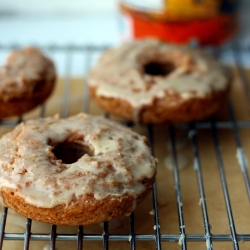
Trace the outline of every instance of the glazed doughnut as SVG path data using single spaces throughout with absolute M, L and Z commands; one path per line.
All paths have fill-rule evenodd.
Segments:
M 225 101 L 232 76 L 230 70 L 200 50 L 192 49 L 187 47 L 167 44 L 158 40 L 149 39 L 125 43 L 116 48 L 110 49 L 104 52 L 90 72 L 88 82 L 90 87 L 90 91 L 92 96 L 100 106 L 112 114 L 117 115 L 131 121 L 136 121 L 142 123 L 153 123 L 157 124 L 166 123 L 172 124 L 193 121 L 202 119 L 214 113 Z
M 0 141 L 0 188 L 4 204 L 26 217 L 40 221 L 60 225 L 83 225 L 103 222 L 125 214 L 131 213 L 135 208 L 147 195 L 150 191 L 154 181 L 156 172 L 156 159 L 152 156 L 145 137 L 137 134 L 128 128 L 107 119 L 84 114 L 80 114 L 63 120 L 56 117 L 42 118 L 21 123 L 11 132 L 3 136 Z
M 42 54 L 39 50 L 35 48 L 28 47 L 23 49 L 12 52 L 8 57 L 5 65 L 0 66 L 0 119 L 6 117 L 20 115 L 34 108 L 38 105 L 45 101 L 45 100 L 51 93 L 53 89 L 56 78 L 55 69 L 53 62 Z

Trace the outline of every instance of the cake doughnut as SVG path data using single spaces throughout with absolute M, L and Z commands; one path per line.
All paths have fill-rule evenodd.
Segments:
M 42 54 L 38 49 L 29 47 L 12 52 L 8 57 L 5 65 L 0 66 L 0 119 L 11 116 L 20 115 L 34 108 L 38 105 L 45 101 L 45 99 L 52 93 L 56 78 L 55 68 L 53 62 Z
M 138 134 L 124 126 L 101 117 L 87 115 L 82 113 L 65 119 L 59 119 L 57 116 L 32 120 L 19 124 L 13 131 L 6 134 L 0 139 L 0 189 L 4 204 L 22 215 L 35 220 L 60 225 L 83 225 L 103 222 L 125 214 L 131 213 L 142 200 L 149 194 L 155 178 L 157 160 L 152 156 L 145 137 Z
M 228 93 L 231 79 L 232 78 L 231 71 L 211 57 L 200 50 L 182 46 L 168 44 L 155 39 L 145 39 L 124 43 L 118 47 L 106 50 L 89 73 L 88 81 L 91 95 L 100 106 L 112 114 L 117 115 L 128 120 L 146 124 L 160 124 L 165 123 L 174 124 L 181 123 L 203 119 L 212 114 L 224 103 Z

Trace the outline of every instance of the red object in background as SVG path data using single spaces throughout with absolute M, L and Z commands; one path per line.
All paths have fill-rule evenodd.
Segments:
M 168 42 L 183 44 L 195 40 L 201 45 L 219 45 L 234 35 L 237 29 L 237 7 L 238 0 L 205 0 L 198 2 L 191 0 L 163 0 L 140 2 L 133 0 L 121 0 L 120 8 L 123 18 L 124 24 L 122 32 L 125 39 L 136 39 L 148 37 L 155 37 Z M 183 3 L 186 2 L 185 8 L 183 8 Z M 149 7 L 155 7 L 155 9 Z
M 203 20 L 190 21 L 186 22 L 160 22 L 156 20 L 149 20 L 134 16 L 131 20 L 132 28 L 132 35 L 135 39 L 149 37 L 156 37 L 160 39 L 168 42 L 179 43 L 187 43 L 193 40 L 198 41 L 200 45 L 205 45 L 209 44 L 218 45 L 225 41 L 227 39 L 234 34 L 237 28 L 236 21 L 236 14 L 232 16 L 221 14 L 219 16 Z

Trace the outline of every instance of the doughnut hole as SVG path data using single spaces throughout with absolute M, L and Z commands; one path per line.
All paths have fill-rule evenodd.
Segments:
M 71 164 L 75 162 L 79 159 L 84 155 L 87 154 L 91 156 L 93 155 L 93 151 L 92 150 L 89 146 L 73 142 L 64 141 L 55 145 L 53 150 L 52 151 L 58 160 L 63 160 L 61 161 L 65 164 Z
M 148 75 L 155 76 L 166 76 L 171 73 L 171 72 L 175 70 L 176 66 L 173 63 L 169 62 L 167 62 L 151 61 L 144 65 L 144 73 Z

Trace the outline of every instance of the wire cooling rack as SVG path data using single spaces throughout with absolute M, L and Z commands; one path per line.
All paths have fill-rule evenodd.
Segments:
M 223 131 L 233 134 L 239 164 L 238 171 L 243 172 L 241 176 L 246 188 L 241 191 L 244 200 L 250 200 L 250 185 L 247 164 L 247 158 L 244 152 L 240 130 L 250 130 L 250 119 L 237 120 L 233 102 L 229 97 L 227 104 L 228 119 L 223 120 L 213 117 L 206 121 L 180 125 L 176 126 L 165 126 L 164 131 L 168 134 L 173 170 L 169 173 L 173 175 L 173 186 L 177 207 L 175 214 L 178 218 L 177 222 L 179 231 L 175 234 L 169 234 L 161 231 L 163 223 L 159 213 L 158 198 L 156 182 L 153 187 L 151 200 L 153 211 L 153 218 L 152 223 L 153 233 L 140 234 L 136 232 L 135 221 L 136 214 L 132 213 L 128 218 L 129 232 L 122 234 L 109 233 L 109 222 L 103 222 L 102 233 L 96 234 L 85 233 L 85 227 L 79 225 L 77 233 L 73 234 L 57 233 L 57 225 L 51 225 L 51 229 L 46 233 L 32 233 L 32 220 L 26 219 L 25 231 L 22 233 L 9 233 L 5 230 L 7 222 L 8 208 L 3 207 L 0 228 L 0 249 L 5 249 L 3 244 L 7 241 L 15 241 L 19 242 L 19 249 L 30 249 L 30 243 L 33 241 L 49 241 L 49 249 L 58 249 L 56 243 L 60 241 L 68 241 L 75 242 L 74 248 L 79 250 L 84 248 L 85 242 L 102 242 L 102 249 L 110 249 L 110 242 L 117 241 L 116 250 L 119 246 L 119 242 L 128 242 L 127 249 L 134 249 L 138 248 L 138 242 L 151 242 L 150 249 L 222 249 L 219 245 L 215 247 L 215 242 L 225 242 L 229 243 L 224 249 L 240 249 L 242 241 L 250 241 L 250 230 L 241 235 L 236 229 L 233 210 L 230 198 L 230 194 L 227 176 L 223 159 L 220 137 L 220 132 Z M 213 142 L 213 149 L 216 156 L 221 188 L 225 205 L 221 213 L 227 214 L 227 222 L 225 226 L 229 232 L 228 234 L 212 233 L 209 214 L 213 208 L 208 209 L 205 185 L 202 164 L 203 159 L 200 155 L 199 142 L 199 131 L 208 131 Z M 176 130 L 187 131 L 190 143 L 196 176 L 193 181 L 193 185 L 196 185 L 199 195 L 202 218 L 203 229 L 197 234 L 186 233 L 185 221 L 189 215 L 185 210 L 185 203 L 182 198 L 183 191 L 180 175 L 181 170 L 178 166 L 178 148 L 176 136 Z M 83 79 L 95 59 L 106 47 L 84 46 L 58 46 L 53 45 L 40 47 L 53 58 L 56 58 L 59 62 L 58 70 L 60 75 L 63 75 L 63 87 L 61 109 L 61 117 L 68 117 L 69 101 L 70 97 L 69 92 L 71 80 L 74 74 L 72 64 L 73 54 L 77 54 L 78 58 L 81 63 L 77 63 L 78 73 Z M 245 109 L 249 109 L 250 105 L 249 84 L 246 72 L 240 66 L 245 57 L 250 55 L 250 50 L 235 45 L 219 49 L 208 49 L 208 51 L 213 53 L 221 58 L 226 54 L 233 60 L 246 100 Z M 88 113 L 90 101 L 86 81 L 82 80 L 83 88 L 83 94 L 82 111 Z M 158 128 L 154 126 L 149 125 L 145 127 L 151 148 L 154 154 L 156 144 L 154 136 L 155 132 Z M 1 128 L 6 127 L 12 128 L 24 119 L 20 117 L 14 120 L 5 120 L 0 123 Z M 16 45 L 6 46 L 1 45 L 0 50 L 2 57 L 11 50 L 20 47 Z M 39 116 L 44 117 L 46 114 L 46 104 L 40 108 Z M 249 245 L 242 245 L 244 249 L 250 249 Z M 133 128 L 134 124 L 124 122 L 129 126 Z M 245 222 L 249 225 L 249 218 L 245 218 Z M 195 243 L 204 243 L 201 247 Z M 162 245 L 168 241 L 170 245 Z M 110 115 L 104 114 L 107 118 Z M 57 53 L 61 55 L 57 58 Z M 194 244 L 189 245 L 190 241 Z M 146 249 L 142 247 L 139 249 Z

